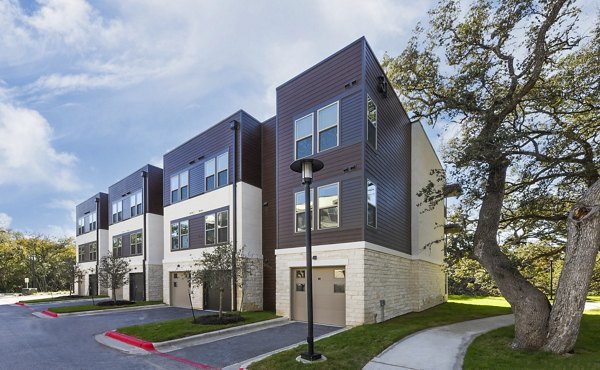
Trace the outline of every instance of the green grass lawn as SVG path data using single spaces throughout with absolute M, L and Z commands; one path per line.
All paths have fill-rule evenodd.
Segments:
M 105 310 L 120 308 L 126 308 L 144 306 L 162 304 L 164 303 L 161 301 L 141 301 L 133 304 L 112 306 L 99 306 L 90 304 L 84 305 L 70 306 L 54 307 L 50 307 L 48 310 L 52 312 L 60 314 L 65 313 L 70 313 L 90 311 Z
M 600 369 L 600 363 L 600 322 L 600 310 L 591 310 L 584 313 L 579 334 L 574 353 L 563 355 L 559 355 L 541 352 L 523 351 L 512 350 L 510 346 L 514 335 L 514 326 L 507 327 L 495 330 L 478 337 L 469 347 L 465 359 L 463 369 L 543 369 L 547 370 L 556 369 Z
M 588 296 L 586 300 L 588 301 L 595 302 L 600 302 L 600 296 Z
M 71 300 L 86 299 L 90 299 L 93 297 L 89 296 L 58 296 L 60 297 L 44 298 L 40 299 L 22 300 L 19 302 L 26 303 L 36 303 L 53 302 L 57 302 Z M 106 294 L 101 296 L 93 296 L 94 299 L 103 298 L 107 298 Z
M 487 297 L 473 297 L 451 296 L 449 302 L 418 313 L 411 313 L 391 319 L 382 323 L 362 325 L 333 336 L 326 338 L 315 343 L 315 350 L 327 356 L 327 361 L 310 365 L 310 369 L 360 369 L 375 356 L 394 343 L 410 334 L 427 328 L 449 324 L 457 322 L 511 313 L 508 303 L 503 298 Z M 307 369 L 307 366 L 296 362 L 295 358 L 302 352 L 306 351 L 306 346 L 302 345 L 292 349 L 276 354 L 251 365 L 250 369 Z
M 277 317 L 273 312 L 265 311 L 260 311 L 256 312 L 244 312 L 240 314 L 246 320 L 225 325 L 212 325 L 194 324 L 192 317 L 131 326 L 117 329 L 118 332 L 136 337 L 142 339 L 154 342 L 160 342 L 223 329 L 276 318 Z

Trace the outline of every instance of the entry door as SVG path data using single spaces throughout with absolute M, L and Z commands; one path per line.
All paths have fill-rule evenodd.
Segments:
M 86 292 L 84 279 L 82 277 L 82 279 L 78 281 L 78 295 L 82 296 L 87 295 Z
M 345 267 L 318 267 L 313 269 L 313 317 L 315 323 L 345 326 Z M 294 320 L 305 321 L 307 320 L 306 272 L 305 268 L 292 270 L 292 317 Z
M 130 284 L 130 301 L 144 301 L 144 282 L 143 273 L 131 273 L 129 278 Z
M 91 274 L 90 276 L 89 274 L 89 287 L 88 291 L 89 295 L 97 295 L 97 277 L 95 274 Z
M 171 306 L 177 307 L 190 308 L 189 287 L 189 272 L 170 272 L 170 302 Z
M 216 287 L 208 287 L 204 286 L 203 290 L 204 304 L 204 310 L 219 310 L 219 289 Z M 223 292 L 222 307 L 223 311 L 230 311 L 232 308 L 232 297 L 231 284 L 227 284 Z M 223 274 L 229 273 L 225 271 L 220 272 Z

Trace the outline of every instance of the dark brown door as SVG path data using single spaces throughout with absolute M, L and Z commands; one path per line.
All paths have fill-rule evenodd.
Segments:
M 143 273 L 131 273 L 129 277 L 130 287 L 130 301 L 144 301 L 144 281 Z
M 89 290 L 88 288 L 89 295 L 97 295 L 97 277 L 94 273 L 93 275 L 89 275 Z
M 203 290 L 204 301 L 204 310 L 219 310 L 219 297 L 220 289 L 214 286 L 210 287 L 205 286 Z M 232 308 L 232 299 L 231 284 L 227 284 L 223 292 L 222 305 L 223 311 L 230 311 Z M 227 274 L 227 272 L 223 271 L 222 274 Z

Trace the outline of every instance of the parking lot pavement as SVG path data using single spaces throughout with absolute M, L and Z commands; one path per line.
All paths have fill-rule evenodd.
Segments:
M 140 356 L 128 355 L 101 345 L 94 340 L 94 335 L 119 327 L 143 323 L 186 317 L 190 316 L 190 311 L 186 309 L 167 307 L 146 310 L 106 313 L 93 316 L 66 316 L 50 320 L 43 320 L 31 315 L 32 309 L 39 310 L 49 307 L 43 305 L 27 308 L 11 305 L 2 305 L 0 309 L 0 369 L 23 370 L 37 369 L 54 370 L 84 369 L 88 370 L 105 369 L 190 369 L 189 365 L 158 356 Z
M 293 322 L 284 325 L 237 336 L 201 345 L 189 347 L 175 351 L 169 352 L 169 354 L 175 356 L 200 363 L 208 364 L 213 367 L 220 368 L 239 363 L 263 354 L 295 344 L 306 340 L 307 330 L 307 324 L 299 322 Z M 340 329 L 339 327 L 320 325 L 314 325 L 314 336 L 318 337 Z

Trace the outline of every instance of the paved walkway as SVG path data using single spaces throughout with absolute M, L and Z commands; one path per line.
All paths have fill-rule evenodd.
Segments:
M 498 328 L 514 324 L 514 315 L 505 315 L 476 320 L 467 321 L 445 326 L 438 327 L 418 332 L 398 342 L 387 349 L 368 363 L 362 370 L 396 370 L 400 369 L 423 370 L 454 370 L 461 369 L 465 353 L 469 344 L 476 336 Z

